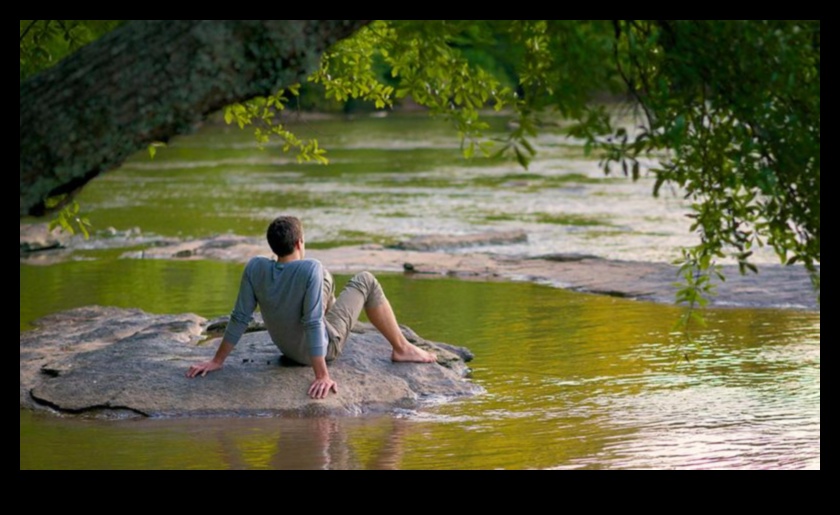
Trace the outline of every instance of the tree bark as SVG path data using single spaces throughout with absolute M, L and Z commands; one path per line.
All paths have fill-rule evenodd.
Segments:
M 274 93 L 282 87 L 298 83 L 317 68 L 322 53 L 331 45 L 370 22 L 366 20 L 188 20 L 162 21 L 145 20 L 130 22 L 20 85 L 20 217 L 45 213 L 45 200 L 53 196 L 76 191 L 93 178 L 120 165 L 127 157 L 154 142 L 166 142 L 172 137 L 187 131 L 206 116 L 232 103 Z

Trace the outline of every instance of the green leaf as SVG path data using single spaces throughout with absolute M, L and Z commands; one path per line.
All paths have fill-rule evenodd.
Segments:
M 75 232 L 73 228 L 64 216 L 59 217 L 59 222 L 63 230 L 70 234 L 75 234 Z
M 148 149 L 150 156 L 151 159 L 154 159 L 157 153 L 157 149 L 160 148 L 164 148 L 168 145 L 162 142 L 153 142 L 153 143 L 149 145 Z
M 515 150 L 516 158 L 520 166 L 526 169 L 528 169 L 529 164 L 529 160 L 528 159 L 521 151 L 518 147 L 515 147 Z
M 467 159 L 471 159 L 474 157 L 475 153 L 475 142 L 470 142 L 469 145 L 465 146 L 464 150 L 463 151 L 464 157 Z
M 90 235 L 88 230 L 86 226 L 82 221 L 77 219 L 77 224 L 79 228 L 82 233 L 85 240 L 86 240 L 90 239 Z
M 656 175 L 656 179 L 653 191 L 653 195 L 655 198 L 659 198 L 661 189 L 664 184 L 665 184 L 666 180 L 664 174 L 658 173 Z
M 528 152 L 531 156 L 535 156 L 537 152 L 530 142 L 529 142 L 527 138 L 523 138 L 519 141 L 522 145 Z

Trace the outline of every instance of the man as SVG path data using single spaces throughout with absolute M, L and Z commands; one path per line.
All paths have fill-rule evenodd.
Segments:
M 238 343 L 252 319 L 258 305 L 271 338 L 286 358 L 301 364 L 312 366 L 316 378 L 308 392 L 313 399 L 324 399 L 331 393 L 338 393 L 338 385 L 331 380 L 327 364 L 339 357 L 363 308 L 371 322 L 392 345 L 392 361 L 396 363 L 436 363 L 435 356 L 409 343 L 402 334 L 392 309 L 377 280 L 368 272 L 354 276 L 336 302 L 332 277 L 317 260 L 305 260 L 305 245 L 303 229 L 300 221 L 293 217 L 280 217 L 273 221 L 267 232 L 268 243 L 277 257 L 277 262 L 266 258 L 253 258 L 248 264 L 243 275 L 238 298 L 222 342 L 213 360 L 191 367 L 187 374 L 188 378 L 204 377 L 209 373 L 221 370 L 226 359 Z

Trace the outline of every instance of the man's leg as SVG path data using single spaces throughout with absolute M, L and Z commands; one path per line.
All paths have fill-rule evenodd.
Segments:
M 382 333 L 392 346 L 392 361 L 397 362 L 422 363 L 432 363 L 436 361 L 436 356 L 416 347 L 406 340 L 401 331 L 392 309 L 379 283 L 372 274 L 365 272 L 354 277 L 341 294 L 333 307 L 327 312 L 326 319 L 331 338 L 328 360 L 334 359 L 341 353 L 348 338 L 363 309 L 365 310 L 372 324 Z
M 325 314 L 331 310 L 336 301 L 335 296 L 335 284 L 333 276 L 328 270 L 324 269 L 323 296 L 323 303 Z

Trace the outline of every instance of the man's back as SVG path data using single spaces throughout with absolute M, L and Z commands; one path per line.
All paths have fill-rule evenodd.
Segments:
M 307 393 L 314 399 L 323 399 L 332 393 L 338 394 L 338 386 L 329 375 L 328 362 L 339 356 L 359 315 L 364 310 L 372 324 L 379 330 L 392 346 L 392 361 L 399 363 L 434 363 L 437 357 L 412 345 L 404 336 L 391 307 L 375 277 L 367 272 L 359 274 L 350 281 L 338 299 L 334 299 L 334 282 L 318 261 L 305 260 L 305 243 L 302 225 L 296 217 L 280 216 L 272 222 L 267 232 L 268 243 L 278 258 L 277 262 L 264 258 L 255 258 L 247 265 L 241 284 L 239 296 L 224 338 L 212 360 L 191 367 L 187 373 L 188 378 L 205 377 L 208 373 L 219 371 L 247 328 L 257 307 L 261 308 L 270 336 L 283 354 L 294 361 L 312 366 L 316 378 Z
M 311 356 L 322 356 L 326 354 L 328 340 L 324 318 L 323 290 L 324 272 L 320 262 L 313 260 L 300 260 L 287 263 L 279 263 L 263 257 L 252 259 L 245 269 L 238 298 L 224 339 L 236 345 L 252 319 L 255 308 L 259 306 L 271 338 L 285 356 L 301 364 L 311 365 Z

